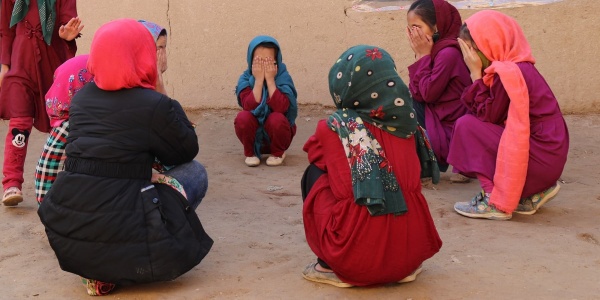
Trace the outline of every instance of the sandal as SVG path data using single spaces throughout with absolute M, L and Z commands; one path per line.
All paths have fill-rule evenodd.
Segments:
M 423 271 L 422 264 L 418 266 L 417 269 L 407 276 L 398 282 L 399 283 L 406 283 L 411 282 L 416 280 L 417 275 L 418 275 Z
M 17 187 L 10 187 L 4 191 L 2 202 L 5 206 L 15 206 L 19 203 L 23 201 L 23 196 L 21 190 Z
M 454 183 L 468 183 L 472 180 L 470 178 L 463 175 L 459 173 L 455 173 L 450 177 L 450 181 Z
M 87 292 L 89 296 L 101 296 L 109 294 L 115 288 L 115 284 L 102 282 L 97 280 L 88 279 L 81 277 L 82 281 L 82 282 L 86 287 Z
M 337 287 L 344 288 L 353 287 L 353 284 L 346 283 L 340 280 L 335 273 L 331 272 L 323 272 L 316 269 L 317 262 L 307 265 L 302 273 L 304 279 L 315 282 L 329 284 Z

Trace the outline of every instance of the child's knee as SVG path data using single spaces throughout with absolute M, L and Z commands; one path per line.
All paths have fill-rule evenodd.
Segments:
M 257 127 L 258 121 L 257 121 L 255 116 L 249 111 L 242 111 L 237 114 L 237 115 L 234 121 L 234 123 L 235 127 L 239 129 L 252 128 Z

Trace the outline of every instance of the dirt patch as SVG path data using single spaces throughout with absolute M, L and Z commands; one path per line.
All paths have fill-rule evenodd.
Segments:
M 444 174 L 436 190 L 423 190 L 444 245 L 438 254 L 424 263 L 424 271 L 414 283 L 370 288 L 341 289 L 309 282 L 301 278 L 302 267 L 316 259 L 305 242 L 301 212 L 300 179 L 307 162 L 302 146 L 315 129 L 317 121 L 331 112 L 331 108 L 302 106 L 298 120 L 298 132 L 288 152 L 284 167 L 269 167 L 263 164 L 255 168 L 246 168 L 241 146 L 234 133 L 233 122 L 236 110 L 215 110 L 197 111 L 189 116 L 197 125 L 201 151 L 197 159 L 205 165 L 209 174 L 209 188 L 207 196 L 197 210 L 207 231 L 215 241 L 214 248 L 200 265 L 174 281 L 118 289 L 107 299 L 342 299 L 537 299 L 595 299 L 600 293 L 600 254 L 598 250 L 600 203 L 600 150 L 600 115 L 566 116 L 571 136 L 571 147 L 560 194 L 533 216 L 516 215 L 509 222 L 474 220 L 459 216 L 451 209 L 456 201 L 467 201 L 479 190 L 477 181 L 461 185 L 449 183 L 450 174 Z M 33 187 L 33 171 L 46 136 L 35 131 L 31 137 L 26 166 L 25 202 L 14 208 L 0 207 L 0 298 L 70 299 L 87 297 L 83 286 L 76 275 L 61 271 L 38 218 Z M 1 122 L 0 135 L 6 135 L 7 122 Z

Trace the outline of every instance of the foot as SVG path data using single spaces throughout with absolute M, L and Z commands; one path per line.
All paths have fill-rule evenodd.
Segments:
M 489 203 L 489 194 L 485 193 L 481 191 L 469 202 L 459 202 L 455 203 L 454 208 L 456 212 L 464 216 L 472 218 L 478 218 L 496 220 L 508 220 L 512 218 L 512 214 L 508 214 L 499 210 Z
M 15 206 L 19 203 L 23 201 L 23 198 L 21 190 L 17 187 L 10 187 L 4 191 L 2 202 L 5 206 Z
M 437 190 L 436 186 L 435 185 L 432 181 L 432 178 L 430 177 L 424 177 L 426 178 L 421 178 L 421 185 L 423 189 L 436 190 Z
M 422 264 L 418 266 L 418 268 L 409 275 L 403 279 L 397 282 L 400 283 L 406 283 L 411 282 L 416 280 L 417 275 L 418 275 L 423 271 Z
M 246 157 L 245 162 L 246 165 L 250 167 L 254 167 L 260 165 L 260 160 L 259 158 L 255 156 L 250 156 L 252 157 Z
M 267 160 L 266 159 L 266 164 L 269 166 L 278 166 L 282 164 L 285 158 L 285 153 L 283 153 L 281 157 L 273 156 L 269 156 Z
M 553 199 L 557 194 L 560 189 L 560 185 L 558 183 L 553 186 L 545 190 L 530 197 L 522 199 L 521 200 L 515 212 L 520 214 L 533 215 L 542 206 L 546 203 Z
M 317 270 L 318 263 L 316 262 L 310 264 L 306 266 L 302 273 L 304 279 L 315 282 L 329 284 L 338 287 L 343 288 L 352 287 L 353 285 L 344 282 L 340 280 L 334 272 L 321 271 Z
M 471 179 L 470 178 L 458 173 L 456 173 L 450 177 L 450 181 L 454 183 L 469 183 Z

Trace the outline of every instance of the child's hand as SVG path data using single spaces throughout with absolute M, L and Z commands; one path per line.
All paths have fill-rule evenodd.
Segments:
M 10 69 L 8 65 L 4 64 L 2 64 L 0 70 L 0 90 L 1 88 L 1 84 L 6 74 L 9 70 Z
M 407 27 L 407 35 L 411 47 L 415 53 L 415 56 L 417 60 L 425 56 L 430 54 L 434 43 L 432 37 L 425 34 L 421 28 L 414 26 L 412 27 Z
M 167 69 L 167 64 L 166 49 L 164 48 L 157 50 L 157 65 L 159 74 L 160 74 L 164 73 Z
M 265 78 L 265 73 L 264 71 L 262 58 L 258 57 L 255 57 L 252 63 L 252 74 L 255 78 L 257 83 L 258 82 L 263 82 Z
M 71 41 L 77 37 L 80 33 L 84 26 L 78 16 L 70 20 L 66 25 L 62 25 L 59 29 L 59 37 L 67 41 Z
M 268 81 L 274 81 L 276 75 L 278 70 L 278 67 L 275 62 L 272 58 L 267 58 L 267 59 L 263 61 L 263 67 L 265 71 L 265 79 Z
M 458 38 L 458 42 L 460 46 L 464 61 L 470 71 L 471 75 L 472 81 L 478 80 L 478 79 L 482 78 L 482 68 L 483 64 L 480 57 L 478 56 L 477 52 L 472 46 L 468 44 L 462 39 Z

